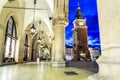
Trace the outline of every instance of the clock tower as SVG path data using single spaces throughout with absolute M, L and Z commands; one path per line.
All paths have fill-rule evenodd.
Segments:
M 80 8 L 78 5 L 77 11 L 75 17 L 76 18 L 73 23 L 74 24 L 73 33 L 73 44 L 74 42 L 73 47 L 73 60 L 82 60 L 87 61 L 91 60 L 90 53 L 88 47 L 88 41 L 87 36 L 88 38 L 87 32 L 86 19 L 84 19 L 82 14 L 80 10 Z

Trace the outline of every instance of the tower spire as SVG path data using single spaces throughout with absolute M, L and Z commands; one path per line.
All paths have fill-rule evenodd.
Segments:
M 78 1 L 78 7 L 80 10 L 80 4 L 79 0 Z
M 80 10 L 80 5 L 79 0 L 78 1 L 78 5 L 75 17 L 77 18 L 75 19 L 83 19 L 83 16 Z

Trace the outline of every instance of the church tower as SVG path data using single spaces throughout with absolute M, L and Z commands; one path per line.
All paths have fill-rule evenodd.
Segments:
M 87 32 L 86 19 L 84 19 L 82 14 L 80 10 L 80 6 L 78 4 L 78 6 L 75 17 L 76 18 L 73 23 L 74 24 L 73 33 L 73 44 L 74 42 L 73 49 L 73 60 L 82 60 L 86 61 L 91 60 L 90 55 L 90 53 L 88 47 L 88 43 L 87 36 L 88 38 Z

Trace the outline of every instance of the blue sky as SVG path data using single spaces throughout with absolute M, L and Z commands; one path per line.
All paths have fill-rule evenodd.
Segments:
M 98 15 L 97 11 L 97 7 L 96 0 L 73 0 L 69 0 L 69 17 L 68 15 L 69 22 L 68 26 L 66 28 L 66 45 L 72 46 L 73 42 L 72 35 L 73 21 L 75 20 L 75 16 L 78 5 L 78 1 L 79 1 L 80 5 L 80 8 L 82 13 L 85 19 L 86 17 L 87 21 L 87 24 L 86 22 L 88 29 L 88 45 L 91 47 L 100 49 L 100 43 L 99 30 Z

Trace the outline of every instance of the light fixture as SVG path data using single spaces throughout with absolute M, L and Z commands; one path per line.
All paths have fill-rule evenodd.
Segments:
M 41 48 L 43 48 L 43 45 L 40 45 Z
M 33 23 L 31 28 L 30 29 L 31 34 L 34 35 L 36 30 L 34 23 L 35 25 L 34 21 L 35 15 L 35 10 L 36 0 L 34 0 L 34 10 L 33 19 Z
M 7 0 L 10 2 L 14 1 L 16 0 Z
M 37 41 L 38 43 L 42 43 L 41 42 L 40 36 Z
M 50 16 L 49 19 L 50 20 L 52 20 L 54 18 Z
M 33 23 L 31 28 L 30 31 L 33 36 L 36 30 L 35 25 L 34 27 L 34 23 Z
M 38 32 L 39 36 L 37 42 L 40 43 L 41 41 L 40 36 L 40 24 L 39 26 L 39 34 Z M 39 25 L 40 23 L 41 25 L 41 21 L 39 21 Z

